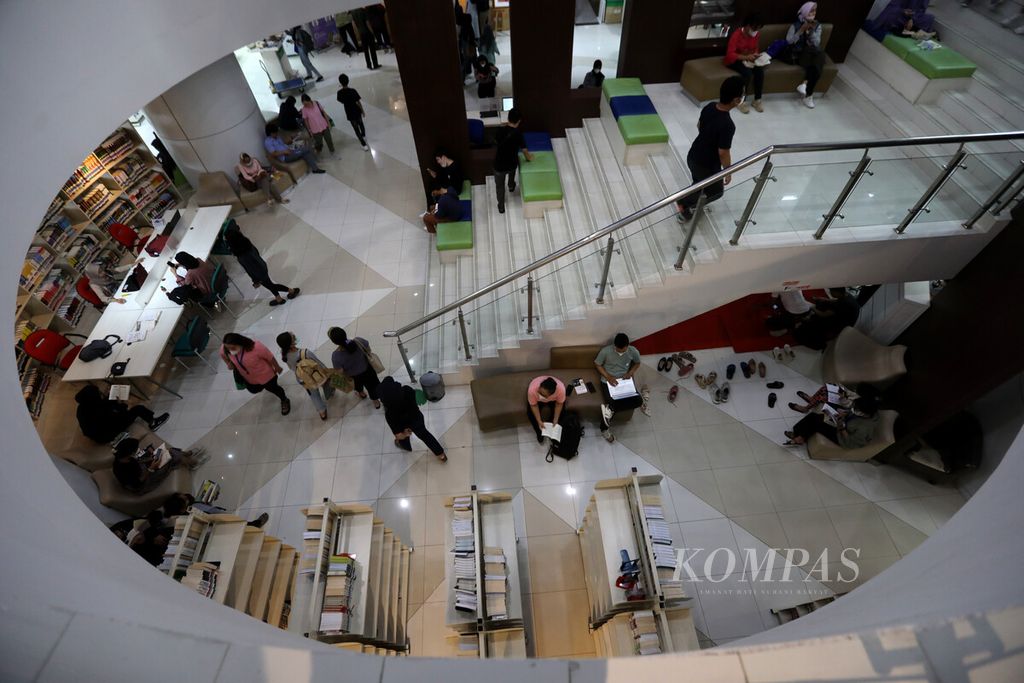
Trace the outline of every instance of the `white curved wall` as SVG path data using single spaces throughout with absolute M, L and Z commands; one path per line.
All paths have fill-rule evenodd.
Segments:
M 121 680 L 106 671 L 119 666 L 147 667 L 146 680 L 182 680 L 174 670 L 154 670 L 150 653 L 170 651 L 191 672 L 209 673 L 209 681 L 241 645 L 276 644 L 298 648 L 313 647 L 308 641 L 284 634 L 181 589 L 123 548 L 72 494 L 44 452 L 20 397 L 10 333 L 0 335 L 0 429 L 3 434 L 0 525 L 4 556 L 0 568 L 0 680 L 31 679 L 49 657 L 69 656 L 68 680 Z M 284 2 L 277 0 L 183 0 L 162 3 L 107 0 L 55 3 L 8 0 L 0 3 L 0 82 L 4 87 L 0 197 L 4 211 L 5 247 L 0 253 L 0 321 L 13 321 L 16 277 L 32 234 L 52 197 L 74 167 L 119 122 L 177 82 L 243 44 L 280 29 L 362 3 L 351 0 Z M 813 617 L 764 635 L 765 640 L 848 630 L 1024 602 L 1021 590 L 1020 491 L 1024 489 L 1024 443 L 1019 439 L 997 474 L 949 525 L 882 577 Z M 567 680 L 566 663 L 486 663 L 491 680 Z M 480 678 L 479 665 L 462 662 L 417 662 L 388 659 L 385 670 L 399 677 L 410 671 L 438 681 L 451 666 L 463 673 L 449 678 Z M 383 659 L 365 657 L 347 667 L 350 680 L 379 680 Z M 314 657 L 279 652 L 280 657 L 307 671 L 290 680 L 318 680 L 325 672 Z M 604 678 L 605 664 L 594 662 L 583 668 L 589 678 Z M 61 635 L 78 641 L 81 652 L 63 647 L 52 652 Z M 181 641 L 167 632 L 189 632 L 214 642 Z M 630 664 L 614 667 L 625 676 Z

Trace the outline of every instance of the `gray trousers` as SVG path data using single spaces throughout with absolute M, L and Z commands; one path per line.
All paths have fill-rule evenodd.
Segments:
M 305 67 L 307 76 L 312 77 L 315 75 L 318 79 L 323 76 L 313 65 L 307 52 L 299 46 L 296 46 L 296 52 L 299 57 L 302 64 Z
M 507 178 L 509 193 L 515 189 L 515 178 L 518 166 L 510 171 L 494 171 L 497 195 L 497 202 L 499 206 L 504 206 L 505 202 L 505 192 L 506 176 Z
M 306 390 L 318 412 L 327 412 L 327 407 L 326 401 L 329 400 L 336 390 L 328 383 L 321 387 Z

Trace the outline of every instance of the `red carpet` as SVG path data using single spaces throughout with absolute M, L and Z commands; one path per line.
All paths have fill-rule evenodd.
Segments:
M 632 342 L 642 354 L 672 353 L 682 350 L 694 350 L 732 346 L 737 353 L 769 350 L 776 346 L 795 343 L 790 333 L 777 337 L 769 334 L 765 322 L 771 313 L 770 306 L 774 300 L 769 293 L 750 295 Z M 804 292 L 808 299 L 824 295 L 820 290 Z

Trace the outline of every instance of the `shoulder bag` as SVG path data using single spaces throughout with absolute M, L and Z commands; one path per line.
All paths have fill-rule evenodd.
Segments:
M 370 366 L 377 375 L 385 371 L 385 367 L 377 354 L 369 350 L 357 341 L 353 339 L 366 358 Z

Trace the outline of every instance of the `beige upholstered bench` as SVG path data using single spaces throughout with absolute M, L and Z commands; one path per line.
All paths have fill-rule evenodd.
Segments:
M 820 460 L 832 460 L 862 462 L 868 461 L 890 446 L 895 443 L 894 425 L 899 413 L 889 410 L 880 410 L 879 415 L 879 422 L 878 429 L 872 442 L 861 448 L 850 449 L 844 448 L 820 434 L 816 434 L 809 439 L 807 443 L 808 454 L 811 459 Z
M 196 195 L 197 203 L 199 207 L 231 205 L 231 216 L 245 211 L 245 207 L 228 177 L 224 172 L 219 171 L 200 174 L 199 179 L 199 185 Z
M 112 469 L 101 469 L 92 473 L 92 478 L 98 487 L 100 504 L 134 517 L 140 517 L 160 506 L 172 493 L 192 493 L 192 473 L 185 467 L 181 467 L 169 473 L 156 489 L 144 494 L 137 494 L 123 488 L 114 476 Z
M 903 345 L 886 346 L 878 343 L 853 327 L 845 327 L 837 338 L 828 344 L 823 357 L 823 376 L 825 381 L 842 384 L 853 388 L 860 383 L 867 383 L 877 385 L 889 383 L 907 372 L 904 358 L 907 348 Z

